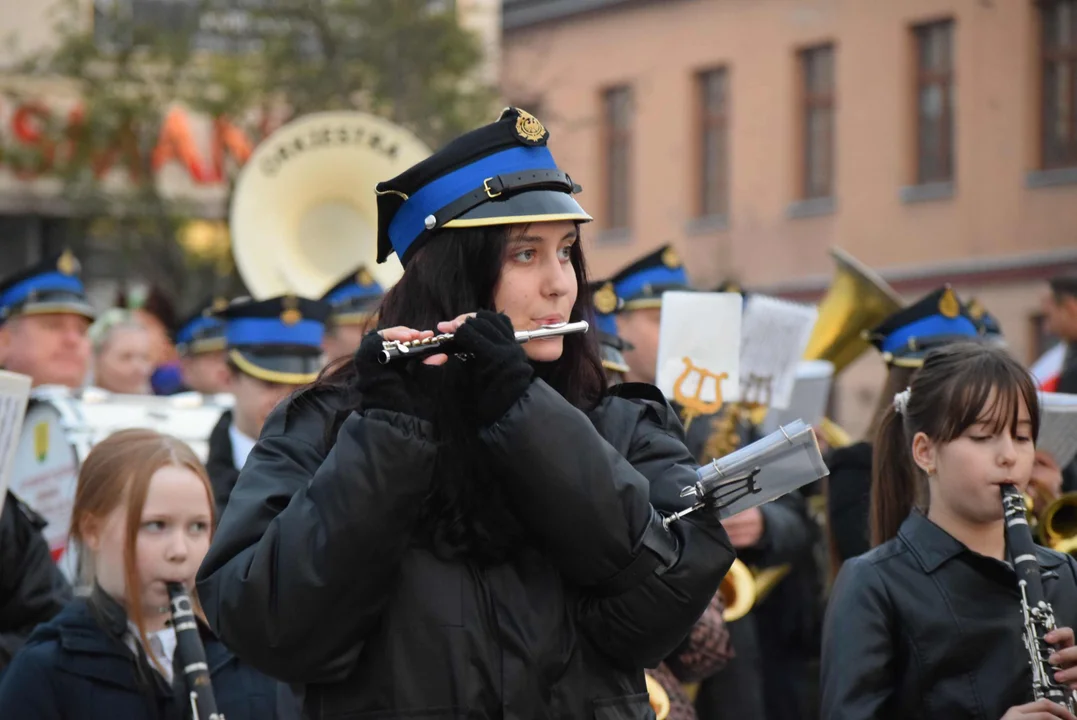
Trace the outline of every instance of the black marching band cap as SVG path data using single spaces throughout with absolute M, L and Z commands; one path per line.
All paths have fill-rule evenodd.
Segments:
M 672 246 L 668 244 L 637 260 L 610 278 L 617 296 L 622 304 L 619 310 L 629 310 L 661 307 L 662 292 L 674 290 L 690 290 L 687 273 L 677 252 Z
M 81 315 L 90 320 L 95 319 L 95 312 L 86 294 L 80 275 L 81 268 L 77 258 L 68 250 L 0 281 L 0 324 L 17 315 L 50 314 L 60 313 Z
M 930 350 L 955 342 L 980 338 L 980 332 L 975 322 L 950 286 L 946 285 L 936 290 L 914 303 L 897 311 L 864 336 L 882 353 L 887 364 L 900 367 L 919 367 Z
M 628 372 L 629 367 L 623 355 L 624 351 L 633 349 L 631 345 L 618 335 L 615 314 L 624 303 L 617 295 L 612 282 L 605 280 L 592 282 L 589 286 L 595 317 L 594 329 L 596 330 L 599 344 L 602 364 L 607 371 L 624 374 Z
M 567 220 L 586 222 L 592 219 L 572 196 L 582 189 L 563 171 L 558 168 L 547 146 L 549 133 L 538 119 L 521 109 L 510 107 L 503 110 L 497 121 L 460 136 L 432 155 L 392 179 L 379 183 L 376 188 L 378 209 L 378 262 L 382 262 L 394 251 L 405 266 L 419 247 L 430 238 L 431 232 L 445 228 L 479 227 L 534 222 Z
M 216 315 L 226 322 L 225 337 L 229 360 L 243 373 L 267 382 L 292 385 L 306 384 L 315 380 L 322 367 L 322 340 L 330 306 L 320 301 L 286 295 L 270 299 L 258 301 L 247 298 L 235 301 Z
M 377 308 L 384 294 L 384 290 L 365 266 L 361 265 L 344 277 L 324 294 L 321 300 L 329 305 L 330 309 L 329 323 L 334 324 L 361 324 L 366 322 Z
M 180 322 L 179 327 L 173 338 L 177 351 L 181 356 L 187 356 L 224 350 L 226 345 L 225 335 L 226 323 L 217 315 L 229 306 L 228 300 L 222 297 L 207 299 L 199 305 L 199 309 Z

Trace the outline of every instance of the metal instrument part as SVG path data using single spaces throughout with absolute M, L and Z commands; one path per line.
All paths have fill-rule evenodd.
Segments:
M 454 339 L 454 333 L 444 333 L 426 339 L 402 342 L 398 341 L 385 341 L 378 360 L 382 364 L 387 364 L 395 359 L 423 357 L 435 351 L 445 352 Z M 515 335 L 516 341 L 521 344 L 532 340 L 578 333 L 587 333 L 590 324 L 584 321 L 544 326 L 531 331 L 517 331 Z
M 1004 485 L 1000 487 L 1003 506 L 1007 549 L 1018 579 L 1024 628 L 1023 638 L 1032 672 L 1033 700 L 1047 699 L 1066 708 L 1072 713 L 1077 713 L 1077 695 L 1066 685 L 1055 681 L 1055 673 L 1061 669 L 1050 664 L 1048 659 L 1055 649 L 1045 641 L 1045 635 L 1057 628 L 1052 606 L 1045 599 L 1035 546 L 1026 516 L 1027 510 L 1025 499 L 1021 492 L 1011 485 Z
M 190 690 L 189 698 L 193 720 L 225 720 L 224 715 L 218 712 L 212 685 L 204 647 L 201 640 L 191 598 L 181 583 L 169 582 L 167 587 L 171 600 L 171 611 L 172 623 L 177 639 L 176 651 Z

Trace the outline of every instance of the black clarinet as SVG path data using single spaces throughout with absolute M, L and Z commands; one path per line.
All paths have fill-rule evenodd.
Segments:
M 190 596 L 182 584 L 170 582 L 167 587 L 171 600 L 171 617 L 177 640 L 176 650 L 190 691 L 189 697 L 193 720 L 225 720 L 224 715 L 218 712 L 206 658 Z
M 1034 700 L 1047 699 L 1066 708 L 1072 713 L 1077 713 L 1077 695 L 1065 685 L 1057 682 L 1053 677 L 1060 668 L 1049 664 L 1048 658 L 1056 648 L 1044 641 L 1045 635 L 1057 627 L 1052 607 L 1045 599 L 1035 547 L 1027 519 L 1027 509 L 1024 497 L 1013 485 L 1002 485 L 1001 492 L 1004 512 L 1006 539 L 1009 554 L 1018 578 L 1018 583 L 1022 598 L 1022 609 L 1024 624 L 1023 638 L 1032 672 L 1032 686 Z

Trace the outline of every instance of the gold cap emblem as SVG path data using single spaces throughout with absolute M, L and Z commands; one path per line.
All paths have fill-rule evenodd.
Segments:
M 594 308 L 598 313 L 607 314 L 614 312 L 617 308 L 618 302 L 618 298 L 612 283 L 607 282 L 594 292 L 593 297 Z
M 676 268 L 682 265 L 678 254 L 674 248 L 670 246 L 663 251 L 661 258 L 663 264 L 670 268 Z
M 543 140 L 547 136 L 547 131 L 540 121 L 532 115 L 521 109 L 517 109 L 518 115 L 516 123 L 516 131 L 519 137 L 523 140 L 530 143 L 537 143 Z
M 371 286 L 375 284 L 375 280 L 371 274 L 366 268 L 361 268 L 356 275 L 356 282 L 361 286 Z
M 966 306 L 966 309 L 970 317 L 974 320 L 978 321 L 982 320 L 986 312 L 985 308 L 980 303 L 977 299 L 970 299 Z
M 65 250 L 61 255 L 57 262 L 57 268 L 63 275 L 72 275 L 79 271 L 79 264 L 77 260 L 70 250 Z
M 210 313 L 216 313 L 221 312 L 228 308 L 229 304 L 228 299 L 221 297 L 217 297 L 213 299 L 210 308 Z
M 284 309 L 280 316 L 282 322 L 288 326 L 294 325 L 302 320 L 302 315 L 298 307 L 298 301 L 296 297 L 288 295 L 283 298 L 282 303 Z
M 956 318 L 960 314 L 961 306 L 955 294 L 951 288 L 947 287 L 940 299 L 938 307 L 939 311 L 944 317 L 951 318 Z

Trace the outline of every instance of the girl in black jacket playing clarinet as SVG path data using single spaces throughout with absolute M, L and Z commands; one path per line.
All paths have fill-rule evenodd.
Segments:
M 716 515 L 705 513 L 665 526 L 665 516 L 688 505 L 679 493 L 697 478 L 676 417 L 651 385 L 607 393 L 594 335 L 569 333 L 519 344 L 513 332 L 592 319 L 580 230 L 589 217 L 572 196 L 580 188 L 552 161 L 543 124 L 525 112 L 509 107 L 498 121 L 463 136 L 394 179 L 377 185 L 380 260 L 395 252 L 406 268 L 379 308 L 380 333 L 367 336 L 353 359 L 331 369 L 319 382 L 272 413 L 243 469 L 197 584 L 210 623 L 239 655 L 274 677 L 306 685 L 306 709 L 311 718 L 647 718 L 652 716 L 642 669 L 655 666 L 677 647 L 711 600 L 735 555 Z M 383 342 L 423 339 L 434 332 L 455 334 L 452 346 L 424 358 L 379 361 Z
M 1065 707 L 1034 695 L 1029 651 L 1024 646 L 1022 600 L 1003 515 L 1002 486 L 1025 490 L 1032 472 L 1039 421 L 1038 398 L 1030 374 L 1002 350 L 979 343 L 957 343 L 929 352 L 906 390 L 896 394 L 879 427 L 873 473 L 872 506 L 873 550 L 844 564 L 833 589 L 825 625 L 822 667 L 822 718 L 833 720 L 940 718 L 990 720 L 1075 719 Z M 1057 683 L 1077 687 L 1077 655 L 1072 628 L 1077 620 L 1077 565 L 1073 558 L 1038 546 L 1034 552 L 1045 599 L 1053 608 L 1058 628 L 1045 637 L 1043 668 Z

